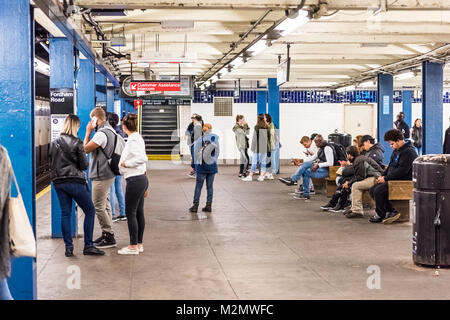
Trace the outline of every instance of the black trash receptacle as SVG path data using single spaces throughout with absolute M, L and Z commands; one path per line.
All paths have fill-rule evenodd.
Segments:
M 413 164 L 414 197 L 413 216 L 413 261 L 417 264 L 433 266 L 450 266 L 450 155 L 425 155 L 416 159 Z
M 346 148 L 352 144 L 352 137 L 350 134 L 334 133 L 333 133 L 328 135 L 328 140 L 329 142 L 333 142 L 339 144 L 340 144 Z

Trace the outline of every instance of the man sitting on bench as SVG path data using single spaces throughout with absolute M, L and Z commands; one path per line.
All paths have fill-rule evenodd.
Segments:
M 279 180 L 288 185 L 292 185 L 296 182 L 301 178 L 303 182 L 303 195 L 294 196 L 294 198 L 299 199 L 310 199 L 310 178 L 325 178 L 329 176 L 329 167 L 334 165 L 334 149 L 328 145 L 326 140 L 320 135 L 316 135 L 314 141 L 318 148 L 319 148 L 316 154 L 305 159 L 300 161 L 304 163 L 302 164 L 294 175 L 290 177 L 290 181 Z
M 388 181 L 393 180 L 412 180 L 412 166 L 413 162 L 418 156 L 416 151 L 410 141 L 406 142 L 403 133 L 397 129 L 393 129 L 386 132 L 383 139 L 388 142 L 393 150 L 389 164 L 383 175 L 376 180 L 376 184 L 368 191 L 376 203 L 376 215 L 371 217 L 369 221 L 373 223 L 383 222 L 385 224 L 389 224 L 399 219 L 401 214 L 395 210 L 389 200 Z

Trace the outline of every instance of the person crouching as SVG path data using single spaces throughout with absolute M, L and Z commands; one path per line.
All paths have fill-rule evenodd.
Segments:
M 188 210 L 193 213 L 196 213 L 198 209 L 202 188 L 205 180 L 206 180 L 207 198 L 206 206 L 201 210 L 204 212 L 212 212 L 213 188 L 213 184 L 215 175 L 218 171 L 217 161 L 220 152 L 219 143 L 219 137 L 211 132 L 212 128 L 211 124 L 207 123 L 202 128 L 204 135 L 196 140 L 194 143 L 195 170 L 197 174 L 196 177 L 196 183 L 193 204 L 193 206 Z

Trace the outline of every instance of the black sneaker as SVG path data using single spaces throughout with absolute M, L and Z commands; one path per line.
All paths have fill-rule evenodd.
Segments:
M 310 196 L 308 195 L 309 196 L 301 195 L 294 195 L 293 197 L 294 199 L 303 200 L 310 200 Z
M 380 223 L 384 220 L 382 218 L 377 215 L 373 215 L 375 216 L 371 216 L 369 219 L 369 222 L 374 223 Z
M 119 220 L 122 221 L 126 221 L 127 220 L 127 216 L 119 216 Z
M 401 214 L 399 212 L 393 211 L 395 212 L 387 212 L 385 217 L 382 221 L 383 224 L 390 224 L 394 222 L 400 218 Z
M 115 217 L 113 218 L 112 219 L 113 224 L 114 223 L 120 221 L 120 217 Z
M 337 213 L 341 213 L 345 211 L 344 208 L 340 207 L 341 206 L 337 206 L 333 208 L 328 210 L 330 212 Z
M 101 242 L 97 244 L 95 244 L 96 247 L 101 248 L 109 248 L 116 247 L 117 245 L 114 236 L 114 234 L 106 233 L 105 234 L 105 238 L 103 238 Z
M 322 211 L 327 211 L 334 208 L 334 206 L 329 205 L 331 204 L 327 204 L 325 205 L 320 207 L 320 209 L 324 210 Z
M 311 195 L 315 195 L 315 193 L 316 195 L 315 190 L 310 190 L 309 194 Z M 303 191 L 300 191 L 300 194 L 303 194 Z
M 72 257 L 73 255 L 73 247 L 66 247 L 65 250 L 65 256 L 68 257 Z
M 345 214 L 346 218 L 352 219 L 355 218 L 362 218 L 365 216 L 361 213 L 351 212 L 350 210 L 350 213 Z
M 84 247 L 83 254 L 86 255 L 92 255 L 97 256 L 104 255 L 105 253 L 104 251 L 100 250 L 94 246 Z
M 280 181 L 288 186 L 292 186 L 297 184 L 298 183 L 294 181 L 289 177 L 285 178 L 279 178 Z
M 102 235 L 100 237 L 93 241 L 94 245 L 97 245 L 99 243 L 105 238 L 106 234 L 105 232 L 102 232 Z

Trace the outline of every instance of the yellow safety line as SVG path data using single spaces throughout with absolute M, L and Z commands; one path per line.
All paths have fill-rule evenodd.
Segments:
M 180 155 L 147 155 L 148 160 L 180 160 Z
M 43 190 L 36 195 L 36 200 L 40 200 L 38 199 L 40 198 L 44 195 L 51 190 L 51 185 L 48 186 Z

